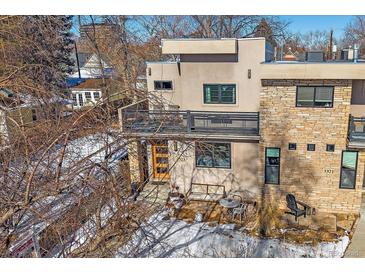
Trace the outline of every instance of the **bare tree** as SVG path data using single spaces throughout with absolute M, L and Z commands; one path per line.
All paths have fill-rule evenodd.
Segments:
M 347 47 L 352 46 L 357 43 L 360 47 L 360 54 L 361 56 L 365 55 L 365 16 L 355 16 L 355 18 L 346 26 L 343 41 L 342 39 L 343 46 Z

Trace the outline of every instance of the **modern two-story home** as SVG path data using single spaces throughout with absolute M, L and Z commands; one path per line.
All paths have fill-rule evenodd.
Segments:
M 120 110 L 122 131 L 129 140 L 129 153 L 131 181 L 137 183 L 147 180 L 165 181 L 180 192 L 187 195 L 193 184 L 206 184 L 214 186 L 223 186 L 225 192 L 234 191 L 242 192 L 245 196 L 258 201 L 270 201 L 285 207 L 285 194 L 292 193 L 319 211 L 337 213 L 358 213 L 360 208 L 364 177 L 365 119 L 361 118 L 365 113 L 365 63 L 349 61 L 292 61 L 286 62 L 274 61 L 274 50 L 264 38 L 240 39 L 178 39 L 162 41 L 162 53 L 175 56 L 176 62 L 159 62 L 147 63 L 147 83 L 149 95 L 149 109 L 141 109 L 137 105 Z

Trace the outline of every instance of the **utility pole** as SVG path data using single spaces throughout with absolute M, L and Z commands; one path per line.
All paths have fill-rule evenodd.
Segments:
M 76 42 L 76 41 L 74 42 L 75 52 L 77 64 L 77 67 L 78 71 L 79 79 L 81 79 L 81 76 L 80 67 L 78 53 Z

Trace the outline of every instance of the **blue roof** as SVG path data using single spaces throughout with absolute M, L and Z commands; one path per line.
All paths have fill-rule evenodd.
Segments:
M 84 78 L 69 78 L 66 80 L 67 86 L 68 87 L 70 87 L 68 88 L 76 86 L 85 81 L 87 80 Z

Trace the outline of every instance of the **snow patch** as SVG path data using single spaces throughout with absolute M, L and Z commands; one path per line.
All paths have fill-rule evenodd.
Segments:
M 342 257 L 349 243 L 349 237 L 345 236 L 341 238 L 336 242 L 323 242 L 315 246 L 307 244 L 297 244 L 289 243 L 279 239 L 272 239 L 255 237 L 246 234 L 243 230 L 234 230 L 232 225 L 217 225 L 213 227 L 205 223 L 196 223 L 190 224 L 180 220 L 167 219 L 167 212 L 164 211 L 154 215 L 146 222 L 141 227 L 127 244 L 121 247 L 117 252 L 116 257 L 227 257 L 268 258 L 281 257 L 285 258 L 290 257 L 296 258 L 303 257 Z

